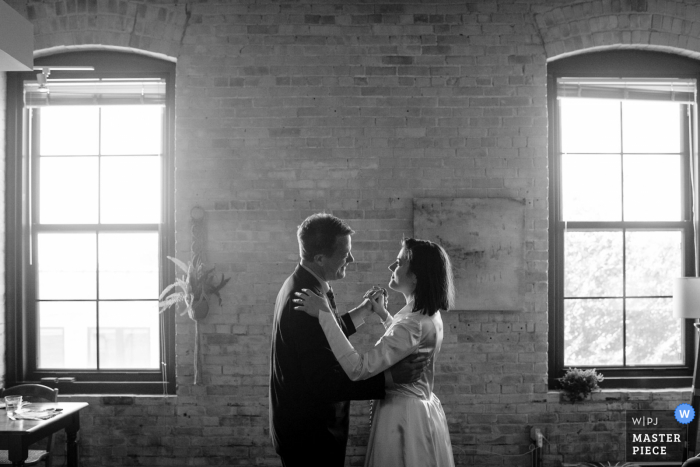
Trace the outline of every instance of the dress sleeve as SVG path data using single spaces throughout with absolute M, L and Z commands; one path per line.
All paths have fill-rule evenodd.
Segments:
M 389 327 L 390 327 L 393 321 L 393 318 L 391 314 L 387 312 L 387 316 L 386 320 L 382 321 L 382 323 L 386 331 Z
M 373 348 L 364 354 L 357 352 L 344 334 L 331 314 L 326 312 L 320 312 L 319 321 L 329 343 L 333 353 L 345 372 L 351 380 L 355 381 L 367 379 L 384 371 L 415 351 L 418 347 L 420 342 L 421 330 L 420 322 L 412 319 L 402 319 L 386 332 Z

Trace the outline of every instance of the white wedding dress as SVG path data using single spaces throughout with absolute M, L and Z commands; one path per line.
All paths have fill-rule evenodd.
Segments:
M 320 312 L 319 320 L 335 356 L 351 380 L 363 380 L 382 372 L 412 353 L 418 352 L 430 355 L 429 362 L 417 382 L 410 384 L 397 384 L 387 389 L 385 399 L 374 401 L 372 424 L 365 463 L 365 467 L 453 467 L 454 463 L 450 438 L 445 415 L 439 400 L 433 392 L 435 361 L 440 349 L 443 337 L 443 323 L 439 312 L 431 316 L 411 312 L 414 302 L 410 302 L 385 324 L 386 332 L 369 352 L 360 354 L 354 349 L 330 313 Z

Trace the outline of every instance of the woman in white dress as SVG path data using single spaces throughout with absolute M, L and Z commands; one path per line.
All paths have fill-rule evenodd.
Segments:
M 411 384 L 397 384 L 387 389 L 385 399 L 374 401 L 371 431 L 364 467 L 454 467 L 454 462 L 446 418 L 439 400 L 433 392 L 435 363 L 443 338 L 443 326 L 440 310 L 447 311 L 454 303 L 454 293 L 451 263 L 444 249 L 433 242 L 408 238 L 403 240 L 401 250 L 396 261 L 388 267 L 392 272 L 389 288 L 404 294 L 406 305 L 392 317 L 386 310 L 385 291 L 376 287 L 364 296 L 372 301 L 372 310 L 382 319 L 386 332 L 369 352 L 361 354 L 355 350 L 338 325 L 325 298 L 305 289 L 298 295 L 296 308 L 318 318 L 335 356 L 351 380 L 363 380 L 382 372 L 410 354 L 417 352 L 429 354 L 429 360 L 419 380 Z

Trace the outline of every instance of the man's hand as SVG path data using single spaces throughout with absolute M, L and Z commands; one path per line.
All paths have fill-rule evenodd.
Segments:
M 354 309 L 360 311 L 364 314 L 361 316 L 365 317 L 370 314 L 372 313 L 372 304 L 370 299 L 364 296 L 362 302 Z
M 386 289 L 375 285 L 364 294 L 363 298 L 372 300 L 372 311 L 377 314 L 377 306 L 383 306 L 384 309 L 388 308 L 388 295 Z M 382 300 L 378 300 L 381 296 Z
M 382 321 L 386 321 L 388 314 L 386 308 L 388 305 L 388 295 L 385 289 L 377 286 L 373 286 L 373 288 L 369 290 L 365 293 L 363 298 L 370 300 L 371 307 L 371 311 L 379 316 Z
M 417 381 L 428 362 L 429 355 L 415 353 L 408 356 L 390 368 L 392 380 L 397 384 L 409 384 Z

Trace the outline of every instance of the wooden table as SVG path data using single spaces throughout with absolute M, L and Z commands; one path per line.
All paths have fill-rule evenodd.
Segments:
M 60 414 L 46 420 L 11 420 L 7 415 L 4 410 L 0 410 L 0 449 L 8 450 L 9 460 L 16 466 L 22 466 L 28 455 L 29 446 L 55 432 L 65 429 L 67 436 L 67 467 L 78 467 L 77 433 L 80 427 L 79 412 L 89 405 L 84 402 L 58 402 L 56 403 L 32 403 L 32 409 L 38 409 L 51 407 L 63 409 Z

